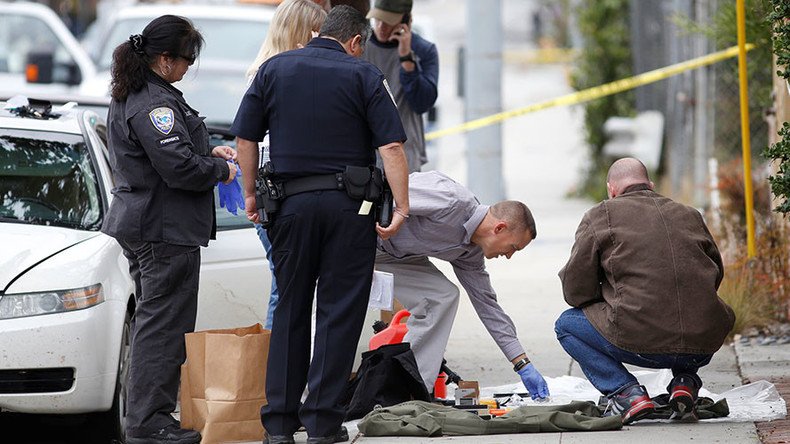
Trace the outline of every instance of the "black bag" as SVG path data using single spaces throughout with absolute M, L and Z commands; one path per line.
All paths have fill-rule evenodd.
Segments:
M 362 361 L 355 377 L 349 381 L 340 402 L 347 409 L 346 420 L 361 418 L 373 410 L 376 405 L 387 407 L 411 400 L 419 400 L 430 402 L 430 397 L 423 382 L 417 367 L 416 361 L 408 343 L 400 343 L 382 346 L 375 350 L 369 351 L 362 354 Z

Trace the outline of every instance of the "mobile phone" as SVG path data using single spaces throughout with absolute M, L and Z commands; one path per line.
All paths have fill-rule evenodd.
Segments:
M 403 16 L 402 20 L 401 21 L 402 24 L 409 24 L 411 20 L 411 16 L 410 12 L 406 12 Z

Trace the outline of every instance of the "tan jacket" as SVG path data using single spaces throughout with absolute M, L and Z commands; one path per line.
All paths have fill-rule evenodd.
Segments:
M 579 225 L 569 261 L 559 273 L 565 299 L 572 306 L 581 308 L 594 327 L 606 338 L 617 347 L 636 353 L 673 353 L 710 354 L 719 349 L 734 323 L 734 313 L 716 294 L 723 275 L 723 265 L 715 242 L 697 210 L 675 202 L 648 189 L 646 185 L 634 185 L 615 198 L 601 202 L 586 213 Z

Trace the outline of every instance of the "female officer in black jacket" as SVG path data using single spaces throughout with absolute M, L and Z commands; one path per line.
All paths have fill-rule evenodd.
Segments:
M 115 179 L 114 198 L 101 231 L 118 239 L 130 264 L 130 272 L 136 284 L 135 307 L 131 335 L 131 354 L 128 372 L 126 425 L 126 443 L 131 444 L 168 443 L 188 444 L 201 442 L 199 432 L 182 429 L 171 415 L 176 405 L 180 366 L 185 359 L 184 334 L 194 330 L 196 317 L 200 251 L 216 233 L 212 188 L 221 180 L 228 184 L 235 176 L 235 151 L 229 147 L 210 148 L 207 129 L 198 113 L 186 103 L 180 91 L 170 84 L 180 80 L 198 56 L 203 44 L 203 37 L 186 18 L 167 15 L 153 20 L 143 31 L 117 47 L 113 55 L 111 91 L 112 98 L 108 116 L 110 157 Z

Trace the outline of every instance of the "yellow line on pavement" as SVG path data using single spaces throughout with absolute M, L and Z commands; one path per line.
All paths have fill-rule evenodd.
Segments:
M 661 68 L 631 77 L 533 104 L 528 106 L 495 114 L 474 120 L 449 128 L 428 133 L 424 138 L 428 141 L 450 135 L 474 130 L 512 118 L 553 107 L 577 104 L 615 94 L 641 86 L 657 82 L 681 73 L 738 56 L 739 50 L 738 46 L 734 46 L 727 49 L 687 61 Z M 756 46 L 748 44 L 746 50 L 752 50 Z

